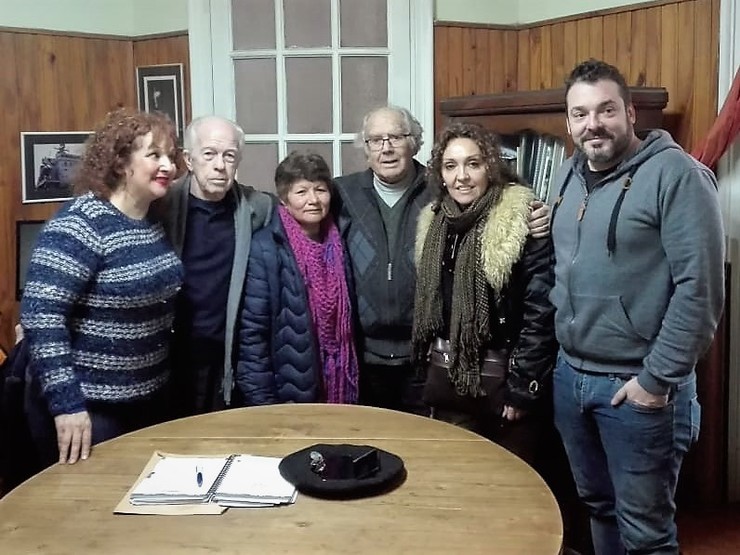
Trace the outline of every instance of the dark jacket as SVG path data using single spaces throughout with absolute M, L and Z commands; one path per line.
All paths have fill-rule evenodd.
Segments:
M 547 391 L 557 349 L 554 332 L 554 308 L 548 300 L 553 281 L 553 262 L 551 239 L 531 239 L 528 226 L 529 204 L 533 196 L 530 188 L 513 184 L 503 190 L 501 199 L 489 216 L 483 231 L 480 263 L 490 288 L 491 305 L 491 344 L 483 347 L 498 349 L 504 348 L 510 353 L 505 402 L 517 408 L 527 409 Z M 420 214 L 416 247 L 418 261 L 430 225 L 434 215 L 430 206 Z
M 338 224 L 350 255 L 357 299 L 357 306 L 360 330 L 360 345 L 359 356 L 367 362 L 395 364 L 410 361 L 410 345 L 415 287 L 414 242 L 417 219 L 421 210 L 432 198 L 425 181 L 425 167 L 414 161 L 417 176 L 405 201 L 401 227 L 394 252 L 389 252 L 388 239 L 378 204 L 379 200 L 373 185 L 373 172 L 369 170 L 337 178 L 337 184 L 340 195 L 340 213 Z
M 234 217 L 235 223 L 235 249 L 226 309 L 226 326 L 224 342 L 224 370 L 222 386 L 225 405 L 230 405 L 233 386 L 233 370 L 232 363 L 235 352 L 234 345 L 236 326 L 243 289 L 252 234 L 256 230 L 262 228 L 269 220 L 274 204 L 274 198 L 268 194 L 235 182 L 228 194 L 234 197 L 236 205 Z M 162 220 L 167 235 L 177 255 L 181 257 L 185 242 L 191 174 L 187 174 L 184 178 L 175 183 L 164 199 L 154 207 L 156 217 Z
M 0 470 L 1 484 L 0 493 L 8 491 L 42 469 L 35 452 L 31 434 L 26 417 L 26 388 L 30 385 L 27 380 L 29 357 L 28 342 L 24 339 L 17 343 L 9 354 L 5 362 L 0 365 L 0 444 L 3 448 L 0 452 Z
M 317 350 L 317 340 L 308 302 L 307 288 L 276 210 L 268 226 L 254 234 L 250 253 L 238 342 L 238 360 L 236 370 L 236 382 L 248 405 L 259 405 L 290 402 L 323 402 L 322 376 Z M 344 255 L 346 278 L 351 297 L 351 277 L 346 249 Z

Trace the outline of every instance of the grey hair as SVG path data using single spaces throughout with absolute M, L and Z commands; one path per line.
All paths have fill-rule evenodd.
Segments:
M 213 115 L 207 115 L 193 119 L 184 132 L 183 144 L 184 150 L 191 153 L 199 142 L 198 131 L 202 125 L 209 122 L 218 121 L 226 124 L 232 127 L 235 133 L 240 156 L 244 146 L 244 138 L 245 134 L 242 128 L 234 122 L 224 117 Z
M 388 111 L 399 115 L 402 121 L 405 132 L 410 134 L 409 139 L 413 151 L 412 155 L 416 155 L 423 144 L 423 129 L 420 123 L 408 109 L 402 107 L 388 104 L 384 106 L 378 107 L 371 110 L 364 115 L 360 129 L 355 139 L 355 145 L 364 148 L 365 144 L 367 124 L 370 118 L 375 114 L 382 111 Z

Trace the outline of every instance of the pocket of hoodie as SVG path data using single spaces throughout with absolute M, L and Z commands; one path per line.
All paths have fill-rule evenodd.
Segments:
M 596 360 L 639 361 L 644 357 L 650 344 L 650 339 L 643 336 L 635 329 L 626 312 L 619 296 L 602 296 L 574 294 L 572 300 L 574 310 L 572 319 L 567 323 L 574 348 L 579 356 Z

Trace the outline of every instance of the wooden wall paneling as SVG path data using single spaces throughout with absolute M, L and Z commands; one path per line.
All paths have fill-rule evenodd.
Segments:
M 17 57 L 14 64 L 17 75 L 17 88 L 19 116 L 18 126 L 15 130 L 15 139 L 18 143 L 16 156 L 12 163 L 20 165 L 20 132 L 39 131 L 74 131 L 78 129 L 61 129 L 58 101 L 59 87 L 59 77 L 53 35 L 15 34 Z M 58 210 L 60 203 L 47 203 L 21 204 L 21 194 L 16 199 L 20 220 L 46 220 Z M 65 83 L 65 87 L 78 87 L 83 88 L 88 84 L 85 78 Z M 19 171 L 19 189 L 21 176 Z M 16 276 L 13 271 L 13 283 Z M 84 101 L 84 97 L 77 100 Z
M 695 66 L 692 105 L 691 110 L 693 115 L 692 126 L 692 146 L 696 145 L 705 137 L 717 114 L 717 92 L 716 79 L 709 76 L 716 76 L 718 69 L 717 65 L 718 49 L 717 42 L 712 40 L 712 19 L 713 0 L 696 0 L 695 5 L 695 36 L 693 60 Z
M 678 54 L 678 4 L 668 4 L 660 7 L 661 17 L 661 57 L 660 61 L 661 85 L 667 89 L 669 93 L 669 102 L 666 110 L 669 113 L 675 113 L 678 100 L 677 90 L 678 86 L 678 67 L 679 63 Z
M 523 29 L 518 32 L 518 53 L 517 76 L 517 90 L 531 90 L 530 79 L 530 66 L 531 54 L 530 29 Z
M 94 76 L 85 45 L 85 39 L 77 37 L 56 37 L 55 50 L 58 70 L 56 86 L 59 110 L 61 118 L 59 122 L 61 130 L 86 130 L 92 128 L 85 124 L 94 118 L 90 110 L 92 103 L 86 96 L 87 91 L 81 91 L 82 87 L 71 87 L 66 85 L 66 74 L 76 74 L 81 76 L 88 75 L 88 82 L 95 82 Z
M 712 0 L 711 5 L 711 18 L 712 22 L 711 31 L 711 48 L 712 56 L 711 75 L 719 75 L 719 63 L 720 49 L 719 45 L 720 27 L 720 17 L 722 0 Z M 718 114 L 719 108 L 717 105 L 719 100 L 719 93 L 716 87 L 714 93 L 715 102 L 714 103 Z
M 678 4 L 668 4 L 660 7 L 661 19 L 660 80 L 660 85 L 666 88 L 669 94 L 669 100 L 664 116 L 664 127 L 678 140 L 677 131 L 681 118 L 681 114 L 678 109 L 679 103 L 679 92 L 678 67 L 679 63 L 678 52 Z
M 499 57 L 494 53 L 499 53 L 502 51 L 490 48 L 490 37 L 491 33 L 485 29 L 477 29 L 475 36 L 475 55 L 474 66 L 475 84 L 474 93 L 479 94 L 486 91 L 491 90 L 490 61 Z
M 503 32 L 504 36 L 505 60 L 505 91 L 512 91 L 517 90 L 516 87 L 518 80 L 518 74 L 519 44 L 518 31 L 514 30 L 507 30 Z
M 593 56 L 590 47 L 590 37 L 589 20 L 592 18 L 583 18 L 576 21 L 576 32 L 577 38 L 576 51 L 577 63 Z
M 595 16 L 588 19 L 588 32 L 589 56 L 598 59 L 603 59 L 604 43 L 604 39 L 603 18 L 600 16 Z
M 602 19 L 603 36 L 602 47 L 603 55 L 602 60 L 615 66 L 618 62 L 618 58 L 617 54 L 618 50 L 617 35 L 617 14 L 604 15 Z
M 631 31 L 630 36 L 632 37 L 631 46 L 631 52 L 629 73 L 627 77 L 628 84 L 634 86 L 645 86 L 646 77 L 647 41 L 648 36 L 647 25 L 647 10 L 642 9 L 631 12 Z
M 556 23 L 550 26 L 551 42 L 550 72 L 552 87 L 558 87 L 562 86 L 567 73 L 571 68 L 566 67 L 564 63 L 565 31 L 565 27 L 564 23 Z
M 578 59 L 578 46 L 577 23 L 574 21 L 568 21 L 564 23 L 564 36 L 563 55 L 564 75 L 567 75 L 577 63 L 582 61 Z
M 18 135 L 20 111 L 19 98 L 17 92 L 17 74 L 14 63 L 1 63 L 0 68 L 0 104 L 3 108 L 2 126 L 0 126 L 0 269 L 0 316 L 0 345 L 7 350 L 12 346 L 14 337 L 13 328 L 17 319 L 17 312 L 15 298 L 15 223 L 17 215 L 15 209 L 20 202 L 20 148 Z M 15 60 L 17 55 L 15 35 L 9 33 L 0 32 L 0 50 L 6 60 Z
M 97 83 L 95 93 L 91 96 L 93 124 L 103 118 L 108 111 L 121 106 L 136 107 L 136 86 L 133 71 L 133 53 L 130 41 L 95 40 L 95 50 L 92 55 L 94 67 L 100 72 L 104 82 Z
M 448 93 L 452 96 L 458 96 L 462 95 L 463 85 L 463 62 L 462 58 L 463 32 L 463 28 L 459 27 L 452 27 L 449 29 L 448 44 L 448 50 L 446 54 L 448 58 Z
M 33 82 L 39 103 L 40 117 L 45 127 L 37 129 L 43 131 L 60 130 L 61 115 L 58 100 L 58 85 L 59 81 L 58 58 L 56 48 L 57 37 L 50 35 L 36 35 L 37 55 L 34 61 L 34 69 Z
M 480 49 L 479 52 L 481 62 L 487 61 L 487 66 L 488 84 L 485 90 L 480 92 L 505 92 L 507 84 L 507 61 L 510 53 L 508 52 L 506 42 L 506 31 L 498 30 L 490 30 L 486 33 L 487 37 L 487 49 L 485 53 Z
M 690 148 L 693 143 L 693 125 L 694 115 L 692 111 L 693 104 L 692 100 L 694 80 L 694 36 L 696 19 L 695 18 L 695 2 L 683 2 L 678 4 L 677 34 L 678 40 L 678 48 L 675 53 L 678 61 L 677 76 L 676 104 L 674 106 L 675 111 L 681 115 L 674 136 L 679 143 L 686 148 Z
M 646 14 L 645 27 L 646 27 L 645 56 L 645 85 L 651 87 L 662 86 L 661 72 L 662 32 L 662 25 L 661 10 L 659 6 L 645 10 Z
M 468 95 L 476 93 L 476 71 L 476 36 L 479 31 L 477 28 L 462 28 L 462 80 L 461 95 Z
M 110 67 L 109 88 L 112 92 L 107 109 L 97 115 L 96 121 L 100 119 L 111 109 L 121 106 L 137 107 L 135 76 L 133 69 L 133 50 L 130 42 L 118 41 L 108 41 L 107 55 L 108 59 L 108 66 Z
M 628 77 L 630 72 L 632 53 L 632 44 L 633 38 L 631 33 L 632 29 L 632 12 L 621 12 L 616 15 L 617 58 L 616 65 L 624 76 Z M 633 40 L 639 40 L 636 36 Z
M 553 88 L 555 85 L 553 84 L 552 65 L 553 58 L 552 45 L 552 26 L 546 25 L 541 28 L 541 35 L 540 39 L 541 49 L 541 54 L 539 72 L 538 88 L 545 89 Z
M 452 96 L 449 91 L 448 76 L 449 72 L 448 61 L 448 56 L 449 48 L 448 43 L 449 27 L 435 27 L 434 32 L 434 81 L 435 115 L 434 119 L 436 128 L 442 127 L 442 116 L 440 110 L 440 103 L 442 99 Z
M 530 47 L 529 60 L 529 70 L 528 89 L 540 89 L 542 60 L 543 55 L 542 48 L 542 27 L 536 27 L 529 30 L 529 43 Z
M 39 46 L 35 39 L 35 35 L 25 34 L 13 34 L 16 45 L 16 56 L 14 67 L 17 71 L 19 104 L 19 125 L 22 130 L 33 130 L 27 126 L 41 120 L 40 100 L 42 95 L 34 74 L 42 68 L 36 67 Z M 17 68 L 17 64 L 22 64 L 22 68 Z M 32 92 L 35 94 L 23 94 Z

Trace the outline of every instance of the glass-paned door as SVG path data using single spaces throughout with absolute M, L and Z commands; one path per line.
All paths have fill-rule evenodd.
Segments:
M 293 149 L 310 149 L 324 156 L 336 176 L 366 168 L 363 152 L 353 144 L 364 113 L 375 106 L 392 103 L 410 108 L 431 134 L 433 106 L 412 98 L 412 92 L 423 90 L 428 97 L 432 97 L 431 59 L 432 0 L 211 0 L 200 9 L 209 16 L 208 29 L 212 59 L 212 75 L 200 74 L 204 79 L 212 78 L 213 112 L 235 119 L 245 130 L 245 154 L 239 172 L 241 181 L 272 192 L 275 166 Z M 423 88 L 417 82 L 418 67 L 428 67 L 428 81 Z M 412 67 L 413 49 L 424 44 L 426 49 L 424 60 L 415 59 Z M 200 55 L 193 47 L 200 33 L 191 24 L 191 57 Z M 427 43 L 419 39 L 419 29 L 429 30 Z M 193 5 L 207 0 L 190 0 Z

